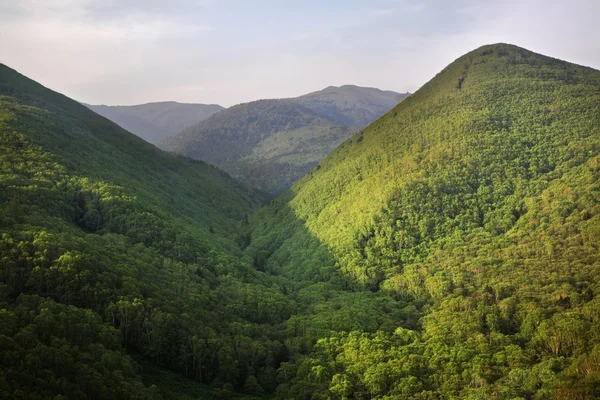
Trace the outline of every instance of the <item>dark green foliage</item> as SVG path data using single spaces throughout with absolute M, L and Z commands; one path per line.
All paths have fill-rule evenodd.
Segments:
M 293 307 L 278 291 L 277 282 L 257 273 L 242 258 L 235 240 L 240 222 L 261 202 L 260 196 L 246 189 L 212 166 L 166 154 L 80 105 L 29 80 L 6 67 L 0 65 L 0 279 L 2 291 L 3 344 L 14 353 L 6 353 L 0 386 L 2 398 L 154 398 L 159 392 L 143 388 L 135 365 L 122 351 L 140 354 L 155 364 L 228 392 L 242 388 L 249 375 L 263 375 L 277 367 L 283 328 L 272 328 L 291 315 Z M 40 325 L 42 317 L 54 318 L 54 322 Z M 267 386 L 271 380 L 264 378 L 258 383 Z
M 156 386 L 146 388 L 139 380 L 134 362 L 122 353 L 120 336 L 117 330 L 104 324 L 99 315 L 91 311 L 58 304 L 51 300 L 33 296 L 20 295 L 16 302 L 0 312 L 0 397 L 8 399 L 62 398 L 73 399 L 113 399 L 117 398 L 146 399 L 158 398 Z M 5 293 L 7 288 L 4 284 L 0 289 Z

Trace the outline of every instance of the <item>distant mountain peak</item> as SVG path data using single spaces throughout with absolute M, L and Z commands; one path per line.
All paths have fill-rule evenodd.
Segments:
M 292 183 L 310 170 L 331 150 L 358 130 L 380 117 L 406 96 L 398 93 L 369 88 L 363 88 L 353 85 L 333 86 L 295 98 L 258 100 L 233 106 L 185 130 L 178 135 L 160 143 L 163 148 L 216 165 L 242 181 L 249 182 L 260 189 L 275 194 L 289 187 Z

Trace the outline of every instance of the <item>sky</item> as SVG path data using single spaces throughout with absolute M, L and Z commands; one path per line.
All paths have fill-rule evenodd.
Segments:
M 600 69 L 600 0 L 428 0 L 327 0 L 0 0 L 0 61 L 48 87 L 80 101 L 93 104 L 124 105 L 169 100 L 229 106 L 258 99 L 292 97 L 334 85 L 352 84 L 402 92 L 414 92 L 456 58 L 482 45 L 501 42 L 514 44 L 539 53 Z

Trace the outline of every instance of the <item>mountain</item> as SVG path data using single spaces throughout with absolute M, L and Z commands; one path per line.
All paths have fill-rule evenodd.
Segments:
M 308 108 L 292 102 L 277 100 L 262 100 L 234 106 L 160 143 L 163 149 L 171 151 L 218 166 L 243 182 L 267 192 L 278 193 L 290 186 L 300 177 L 306 173 L 331 150 L 358 130 L 356 127 L 347 127 L 330 121 L 318 116 Z
M 592 399 L 600 397 L 600 209 L 600 72 L 528 51 L 510 44 L 484 46 L 457 59 L 419 90 L 380 119 L 343 143 L 289 190 L 251 217 L 251 245 L 245 250 L 265 272 L 296 279 L 331 276 L 328 267 L 334 261 L 343 287 L 359 292 L 366 290 L 405 302 L 404 314 L 393 329 L 380 328 L 370 333 L 362 326 L 343 331 L 305 319 L 288 323 L 288 341 L 297 345 L 280 373 L 285 377 L 279 392 L 282 398 L 547 399 Z
M 308 172 L 329 152 L 365 125 L 380 117 L 407 95 L 353 86 L 332 87 L 296 98 L 276 100 L 261 100 L 232 107 L 205 120 L 161 142 L 160 146 L 164 149 L 218 166 L 236 178 L 266 192 L 277 194 L 288 188 L 298 179 Z
M 129 106 L 85 105 L 90 109 L 114 122 L 125 129 L 151 143 L 156 143 L 178 133 L 184 129 L 197 123 L 224 109 L 218 105 L 193 104 L 168 101 Z
M 249 368 L 242 354 L 237 358 L 231 343 L 236 335 L 258 347 L 261 341 L 250 339 L 253 323 L 246 318 L 257 313 L 246 309 L 234 288 L 245 285 L 246 294 L 259 287 L 262 294 L 277 296 L 257 271 L 244 261 L 236 240 L 239 226 L 263 199 L 214 167 L 164 152 L 72 100 L 30 80 L 6 66 L 0 65 L 0 296 L 0 398 L 53 398 L 139 399 L 169 397 L 169 382 L 160 385 L 167 370 L 175 370 L 204 383 L 221 382 L 212 389 L 190 383 L 187 389 L 204 398 L 232 397 L 233 385 L 244 384 Z M 139 365 L 130 354 L 154 365 L 141 375 Z M 252 374 L 266 369 L 258 355 L 253 358 Z M 272 339 L 262 339 L 264 346 L 272 344 Z M 200 368 L 199 354 L 206 358 Z

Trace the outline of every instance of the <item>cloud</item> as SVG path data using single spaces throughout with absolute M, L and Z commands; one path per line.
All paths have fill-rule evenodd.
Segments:
M 144 75 L 144 71 L 149 71 L 148 77 L 157 74 L 151 70 L 164 72 L 164 57 L 177 57 L 173 48 L 165 48 L 165 43 L 194 38 L 207 34 L 212 30 L 210 26 L 173 15 L 165 16 L 160 13 L 159 2 L 153 12 L 141 9 L 142 2 L 117 2 L 89 0 L 52 0 L 42 1 L 24 0 L 6 8 L 13 17 L 0 19 L 0 47 L 4 62 L 38 80 L 79 99 L 94 98 L 89 94 L 105 92 L 105 87 L 111 88 L 115 97 L 129 86 L 128 81 L 136 81 L 135 76 Z M 114 17 L 99 16 L 95 11 L 98 7 L 112 8 Z
M 218 103 L 229 105 L 258 98 L 295 96 L 330 85 L 354 84 L 401 91 L 415 90 L 460 55 L 486 43 L 509 42 L 552 56 L 595 67 L 600 66 L 600 28 L 594 19 L 600 14 L 600 2 L 593 0 L 573 0 L 568 3 L 556 0 L 492 0 L 488 1 L 460 0 L 453 2 L 426 0 L 346 0 L 287 2 L 272 0 L 175 0 L 168 2 L 159 0 L 10 0 L 0 3 L 0 61 L 54 89 L 87 103 L 126 104 L 163 100 Z

